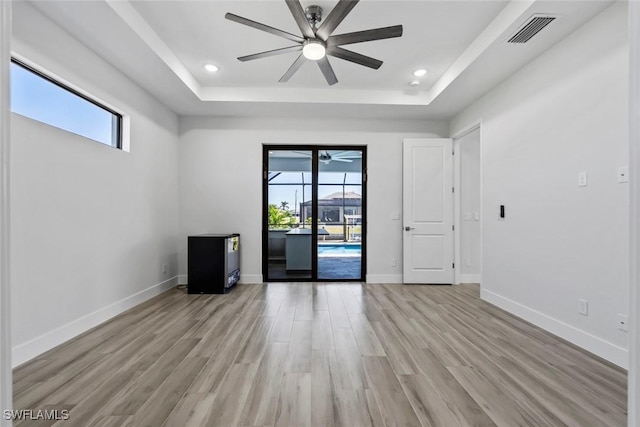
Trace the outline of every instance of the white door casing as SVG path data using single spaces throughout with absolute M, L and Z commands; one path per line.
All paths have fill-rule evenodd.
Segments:
M 12 408 L 12 381 L 10 312 L 9 253 L 10 246 L 9 237 L 9 156 L 10 134 L 9 130 L 10 120 L 10 94 L 11 20 L 11 2 L 0 1 L 0 410 L 7 410 Z M 0 426 L 9 426 L 13 423 L 2 416 L 0 420 Z
M 403 283 L 452 284 L 454 279 L 453 214 L 453 177 L 452 140 L 447 138 L 404 139 L 403 150 Z
M 629 17 L 630 65 L 630 121 L 630 194 L 631 243 L 630 260 L 630 286 L 629 297 L 630 301 L 629 356 L 628 394 L 628 426 L 640 426 L 640 282 L 640 268 L 638 258 L 640 254 L 640 2 L 632 1 L 628 3 Z

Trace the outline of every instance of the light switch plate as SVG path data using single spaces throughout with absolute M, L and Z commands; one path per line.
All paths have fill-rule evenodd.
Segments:
M 618 183 L 627 183 L 629 182 L 629 178 L 628 173 L 629 175 L 628 166 L 618 167 Z
M 583 187 L 587 186 L 588 176 L 586 171 L 585 171 L 578 173 L 578 186 Z

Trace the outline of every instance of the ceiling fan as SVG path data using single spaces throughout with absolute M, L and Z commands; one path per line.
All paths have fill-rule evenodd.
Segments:
M 349 155 L 349 152 L 335 153 L 332 155 L 327 151 L 323 152 L 319 152 L 318 157 L 319 161 L 326 164 L 331 161 L 346 162 L 352 163 L 354 158 L 360 158 L 360 155 L 355 156 Z
M 345 162 L 353 163 L 353 159 L 359 159 L 363 156 L 358 152 L 347 151 L 335 152 L 332 155 L 328 150 L 323 151 L 319 151 L 318 156 L 318 160 L 323 163 L 327 164 L 332 161 Z M 293 151 L 296 153 L 306 156 L 311 157 L 311 153 L 307 152 Z
M 226 19 L 290 40 L 296 44 L 291 46 L 239 57 L 241 62 L 298 51 L 303 51 L 280 79 L 279 82 L 287 82 L 307 59 L 317 63 L 328 84 L 332 85 L 338 82 L 337 78 L 329 61 L 327 55 L 338 58 L 374 69 L 378 69 L 383 64 L 380 60 L 345 49 L 339 46 L 350 44 L 398 37 L 402 36 L 403 30 L 402 25 L 397 25 L 336 35 L 331 34 L 360 0 L 340 0 L 323 21 L 322 8 L 316 5 L 312 5 L 303 10 L 299 0 L 285 0 L 303 36 L 296 35 L 231 13 L 224 14 Z

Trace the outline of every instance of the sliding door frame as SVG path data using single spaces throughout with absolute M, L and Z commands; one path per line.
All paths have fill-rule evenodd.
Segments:
M 264 282 L 365 282 L 366 275 L 367 213 L 367 146 L 362 145 L 282 145 L 263 144 L 263 167 L 262 216 L 262 270 Z M 362 205 L 360 275 L 360 279 L 318 279 L 318 220 L 317 216 L 318 208 L 318 201 L 319 151 L 329 151 L 340 150 L 351 151 L 362 151 L 361 167 L 362 177 L 361 183 L 362 187 Z M 275 279 L 269 278 L 268 244 L 269 226 L 268 222 L 269 186 L 268 178 L 269 168 L 269 151 L 310 151 L 312 155 L 312 209 L 313 213 L 312 220 L 312 232 L 311 239 L 313 243 L 311 264 L 311 278 L 293 278 Z

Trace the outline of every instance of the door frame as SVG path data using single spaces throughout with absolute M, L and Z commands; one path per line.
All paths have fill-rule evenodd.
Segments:
M 640 288 L 640 269 L 638 258 L 640 251 L 640 52 L 640 3 L 632 1 L 628 4 L 629 18 L 629 49 L 630 59 L 629 63 L 630 79 L 629 123 L 630 183 L 630 235 L 630 268 L 629 293 L 630 305 L 629 309 L 630 321 L 628 395 L 628 426 L 636 426 L 640 421 Z
M 480 249 L 479 257 L 480 271 L 480 286 L 482 289 L 483 253 L 484 232 L 483 229 L 484 219 L 483 174 L 483 147 L 482 120 L 478 120 L 470 125 L 466 128 L 452 136 L 454 154 L 453 158 L 454 166 L 454 223 L 455 227 L 454 236 L 454 284 L 457 285 L 461 284 L 462 270 L 461 235 L 462 223 L 461 200 L 461 183 L 462 179 L 461 160 L 460 139 L 472 132 L 479 130 L 479 143 L 480 155 L 479 159 L 480 189 Z
M 10 321 L 11 317 L 10 288 L 10 199 L 9 173 L 10 163 L 10 123 L 11 119 L 10 106 L 10 74 L 11 40 L 12 35 L 11 26 L 11 2 L 1 1 L 0 6 L 0 409 L 11 409 L 13 400 L 12 391 L 13 386 L 12 373 L 12 354 Z M 7 426 L 12 424 L 11 420 L 6 420 L 2 417 L 0 425 Z
M 264 282 L 365 282 L 366 274 L 367 218 L 367 145 L 349 145 L 337 144 L 333 145 L 321 144 L 263 144 L 262 175 L 262 273 Z M 296 278 L 274 279 L 269 278 L 268 272 L 268 169 L 269 151 L 278 151 L 276 150 L 297 151 L 312 151 L 312 210 L 314 214 L 312 220 L 312 240 L 314 247 L 312 251 L 311 278 Z M 318 152 L 325 150 L 356 150 L 362 152 L 362 197 L 361 246 L 360 269 L 361 273 L 359 279 L 322 279 L 318 278 L 317 234 L 318 224 L 317 214 L 318 210 L 318 179 L 319 169 Z

